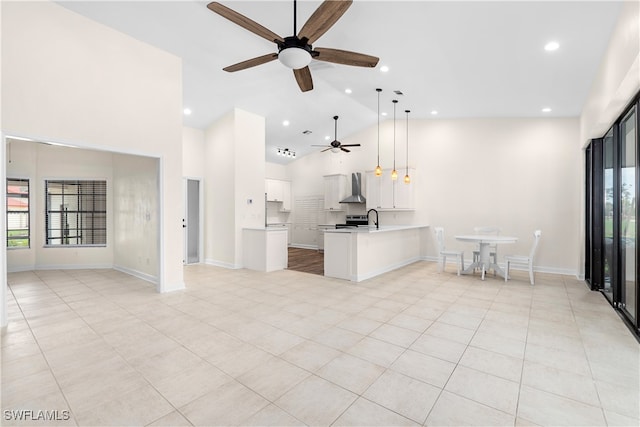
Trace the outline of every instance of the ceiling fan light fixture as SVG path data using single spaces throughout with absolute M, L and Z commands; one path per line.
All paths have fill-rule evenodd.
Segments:
M 290 47 L 283 49 L 279 52 L 278 57 L 279 60 L 282 64 L 291 69 L 300 69 L 308 66 L 312 58 L 310 53 L 305 49 L 298 47 Z

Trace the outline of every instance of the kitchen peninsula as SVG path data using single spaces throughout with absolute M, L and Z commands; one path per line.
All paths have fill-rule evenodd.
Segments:
M 374 277 L 420 260 L 421 240 L 426 225 L 395 226 L 391 225 L 378 228 L 374 226 L 354 228 L 334 229 L 326 229 L 324 235 L 324 276 L 343 279 L 358 282 Z

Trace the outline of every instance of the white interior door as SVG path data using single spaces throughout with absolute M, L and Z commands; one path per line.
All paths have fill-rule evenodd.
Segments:
M 184 221 L 185 241 L 185 252 L 184 256 L 185 264 L 199 263 L 201 260 L 201 249 L 202 245 L 201 236 L 201 182 L 197 179 L 185 179 L 185 217 Z

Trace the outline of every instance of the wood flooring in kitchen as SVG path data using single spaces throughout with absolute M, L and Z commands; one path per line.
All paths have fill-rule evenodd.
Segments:
M 289 247 L 288 250 L 288 269 L 291 270 L 319 275 L 324 275 L 324 254 L 314 249 L 308 249 Z

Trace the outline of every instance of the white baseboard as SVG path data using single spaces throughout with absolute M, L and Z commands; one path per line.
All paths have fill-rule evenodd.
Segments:
M 61 265 L 53 264 L 51 265 L 38 265 L 34 266 L 34 270 L 76 270 L 99 269 L 112 269 L 114 265 L 108 264 L 63 264 Z
M 169 286 L 164 285 L 164 289 L 160 289 L 160 288 L 157 284 L 157 291 L 160 293 L 168 293 L 176 291 L 178 291 L 186 289 L 186 285 L 184 282 L 180 282 Z
M 304 249 L 309 249 L 318 250 L 318 246 L 316 245 L 295 244 L 291 244 L 289 247 Z
M 7 268 L 7 273 L 13 273 L 29 271 L 33 271 L 36 269 L 35 265 L 8 265 Z
M 158 278 L 152 275 L 132 269 L 126 267 L 114 265 L 112 267 L 113 269 L 130 275 L 141 279 L 156 285 L 158 284 Z
M 239 269 L 244 268 L 240 265 L 237 265 L 230 263 L 216 260 L 212 259 L 205 259 L 205 264 L 223 268 L 230 269 Z
M 579 278 L 577 270 L 573 269 L 569 269 L 553 267 L 541 266 L 534 266 L 534 272 L 546 273 L 564 275 L 573 276 Z M 438 262 L 440 258 L 431 256 L 424 256 L 419 259 L 424 261 L 433 262 Z M 510 266 L 510 269 L 520 271 L 528 271 L 526 267 L 520 265 Z M 447 260 L 447 265 L 456 265 L 456 260 L 452 258 Z M 472 263 L 465 260 L 465 269 Z M 505 267 L 505 263 L 498 263 L 499 266 L 504 269 Z

